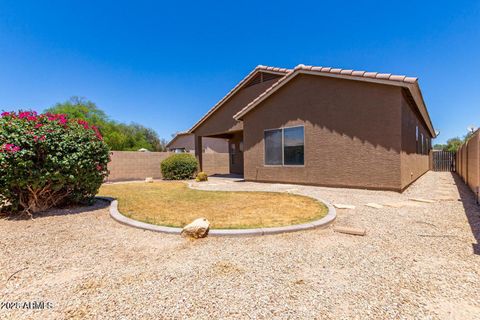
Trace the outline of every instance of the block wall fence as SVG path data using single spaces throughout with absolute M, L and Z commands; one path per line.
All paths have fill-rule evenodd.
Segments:
M 478 197 L 480 192 L 479 187 L 480 189 L 480 130 L 477 130 L 470 138 L 467 142 L 463 144 L 457 152 L 456 157 L 456 172 L 460 175 L 463 180 Z
M 108 165 L 108 169 L 110 173 L 106 181 L 109 182 L 135 180 L 143 180 L 147 177 L 152 177 L 155 179 L 162 179 L 160 167 L 160 163 L 169 156 L 175 153 L 170 152 L 147 152 L 125 151 L 113 151 L 111 154 L 111 161 Z M 208 174 L 229 174 L 229 157 L 228 153 L 203 153 L 203 170 Z

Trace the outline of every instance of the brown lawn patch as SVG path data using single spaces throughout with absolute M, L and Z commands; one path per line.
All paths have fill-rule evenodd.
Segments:
M 233 192 L 192 190 L 183 182 L 156 182 L 154 183 L 134 183 L 103 185 L 99 191 L 99 195 L 117 198 L 119 203 L 119 211 L 130 218 L 153 224 L 176 227 L 182 227 L 199 217 L 206 217 L 210 222 L 212 228 L 250 228 L 283 226 L 303 223 L 319 219 L 327 214 L 327 209 L 324 204 L 308 197 L 283 193 L 261 192 Z

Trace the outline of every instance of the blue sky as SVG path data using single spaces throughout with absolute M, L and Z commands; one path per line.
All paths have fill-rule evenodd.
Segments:
M 41 110 L 74 95 L 85 97 L 95 102 L 115 120 L 140 123 L 155 129 L 161 137 L 169 139 L 172 132 L 187 129 L 258 64 L 292 68 L 298 63 L 418 76 L 435 128 L 441 132 L 437 142 L 444 142 L 448 137 L 465 135 L 467 125 L 480 126 L 480 1 L 404 1 L 400 2 L 380 1 L 311 1 L 271 1 L 224 1 L 220 2 L 202 1 L 124 1 L 0 1 L 0 109 L 10 110 L 19 108 Z

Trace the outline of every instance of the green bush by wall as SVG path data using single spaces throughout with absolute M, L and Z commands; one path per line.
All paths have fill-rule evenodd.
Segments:
M 161 170 L 163 178 L 167 180 L 179 180 L 190 179 L 194 177 L 198 169 L 198 163 L 196 159 L 193 155 L 186 153 L 182 153 L 180 154 L 175 154 L 170 156 L 161 162 Z

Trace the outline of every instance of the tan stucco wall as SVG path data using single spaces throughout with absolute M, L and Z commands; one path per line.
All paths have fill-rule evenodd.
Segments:
M 218 134 L 226 132 L 242 130 L 243 128 L 243 123 L 235 120 L 233 116 L 245 106 L 277 81 L 279 80 L 277 78 L 272 80 L 263 82 L 240 90 L 226 102 L 193 132 L 195 135 L 204 136 Z
M 228 141 L 225 139 L 204 137 L 202 139 L 202 145 L 204 149 L 204 152 L 209 153 L 213 152 L 222 153 L 228 153 Z M 177 148 L 185 148 L 188 152 L 193 153 L 195 152 L 194 137 L 193 133 L 188 135 L 183 135 L 177 136 L 173 142 L 169 143 L 168 148 L 169 150 Z
M 416 127 L 419 126 L 419 137 L 422 133 L 425 137 L 432 138 L 423 122 L 419 120 L 419 115 L 415 113 L 413 108 L 407 101 L 404 95 L 401 96 L 402 101 L 401 105 L 402 119 L 402 140 L 401 163 L 401 186 L 403 190 L 405 188 L 425 173 L 430 169 L 430 163 L 429 154 L 419 154 L 416 152 L 417 148 L 416 141 Z
M 245 179 L 250 180 L 289 182 L 296 183 L 400 190 L 402 186 L 400 177 L 401 163 L 400 159 L 401 143 L 401 89 L 397 87 L 363 82 L 304 75 L 300 75 L 244 117 L 244 143 Z M 264 144 L 263 137 L 265 129 L 278 128 L 295 125 L 305 125 L 305 167 L 270 167 L 264 165 Z

